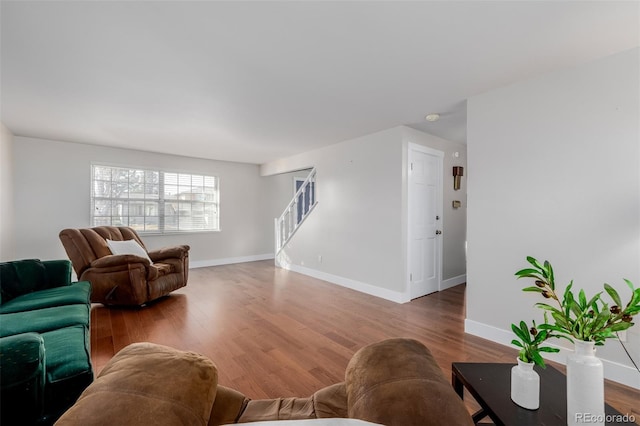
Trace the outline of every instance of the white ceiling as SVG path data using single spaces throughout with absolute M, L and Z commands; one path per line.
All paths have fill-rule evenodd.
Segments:
M 511 1 L 315 2 L 121 1 L 1 1 L 1 120 L 15 135 L 130 148 L 222 160 L 261 163 L 403 124 L 458 142 L 466 141 L 466 99 L 490 89 L 639 46 L 640 6 L 638 1 Z M 443 116 L 438 123 L 424 122 L 425 114 L 438 111 Z

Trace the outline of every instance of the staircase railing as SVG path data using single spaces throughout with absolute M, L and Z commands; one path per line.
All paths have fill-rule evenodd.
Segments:
M 315 186 L 316 176 L 316 169 L 313 168 L 292 199 L 279 217 L 275 219 L 275 255 L 277 259 L 280 252 L 306 219 L 317 204 L 316 190 Z

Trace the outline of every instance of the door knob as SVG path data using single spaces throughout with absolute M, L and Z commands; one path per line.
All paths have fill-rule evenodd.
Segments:
M 436 235 L 438 235 L 442 234 L 442 231 L 440 230 L 436 230 Z

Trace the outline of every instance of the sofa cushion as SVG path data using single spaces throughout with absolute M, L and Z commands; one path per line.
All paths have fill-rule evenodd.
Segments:
M 238 421 L 240 423 L 256 422 L 274 420 L 292 420 L 311 419 L 316 418 L 314 410 L 312 398 L 301 398 L 292 397 L 288 398 L 282 398 L 255 400 L 250 400 Z
M 251 422 L 249 426 L 384 426 L 377 423 L 373 423 L 357 419 L 341 418 L 319 418 L 315 419 L 287 420 L 265 421 Z
M 80 395 L 93 381 L 93 371 L 90 356 L 90 342 L 89 331 L 87 327 L 78 325 L 79 326 L 65 327 L 42 334 L 46 352 L 46 364 L 45 411 L 51 418 L 56 419 L 65 411 L 74 404 Z
M 27 260 L 22 260 L 0 263 L 0 282 L 1 302 L 5 303 L 21 295 L 49 287 L 48 279 L 45 266 L 39 259 L 29 259 Z
M 32 310 L 74 304 L 89 304 L 91 289 L 90 283 L 86 281 L 80 281 L 67 286 L 57 287 L 41 290 L 22 295 L 0 305 L 0 314 L 13 313 Z
M 308 398 L 282 398 L 248 401 L 238 421 L 239 423 L 252 422 L 259 422 L 275 420 L 297 420 L 321 418 L 345 418 L 348 416 L 346 400 L 347 402 L 345 383 L 339 383 L 324 388 L 314 393 L 312 397 Z M 218 399 L 216 396 L 216 404 Z
M 90 341 L 88 328 L 82 325 L 66 327 L 47 332 L 42 334 L 46 351 L 46 371 L 47 383 L 53 383 L 73 377 L 81 374 L 92 373 L 92 367 L 90 359 Z
M 128 346 L 115 355 L 106 365 L 96 380 L 84 391 L 78 400 L 58 421 L 55 425 L 103 425 L 107 424 L 138 425 L 207 425 L 216 393 L 217 379 L 217 370 L 212 361 L 201 355 L 191 352 L 185 352 L 164 346 L 150 343 L 135 343 Z
M 0 322 L 0 337 L 9 336 L 27 332 L 35 332 L 42 333 L 64 327 L 78 325 L 89 326 L 90 312 L 90 305 L 86 304 L 69 305 L 39 309 L 21 312 L 2 314 Z

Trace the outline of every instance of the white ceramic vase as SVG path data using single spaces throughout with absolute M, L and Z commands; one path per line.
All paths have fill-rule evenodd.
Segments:
M 533 370 L 534 363 L 527 363 L 517 358 L 518 364 L 511 369 L 511 398 L 514 403 L 526 409 L 535 410 L 539 408 L 540 378 L 537 372 Z
M 605 425 L 603 366 L 601 360 L 595 356 L 594 342 L 588 342 L 576 340 L 574 346 L 574 352 L 567 356 L 567 422 L 569 426 L 587 424 L 592 425 Z

